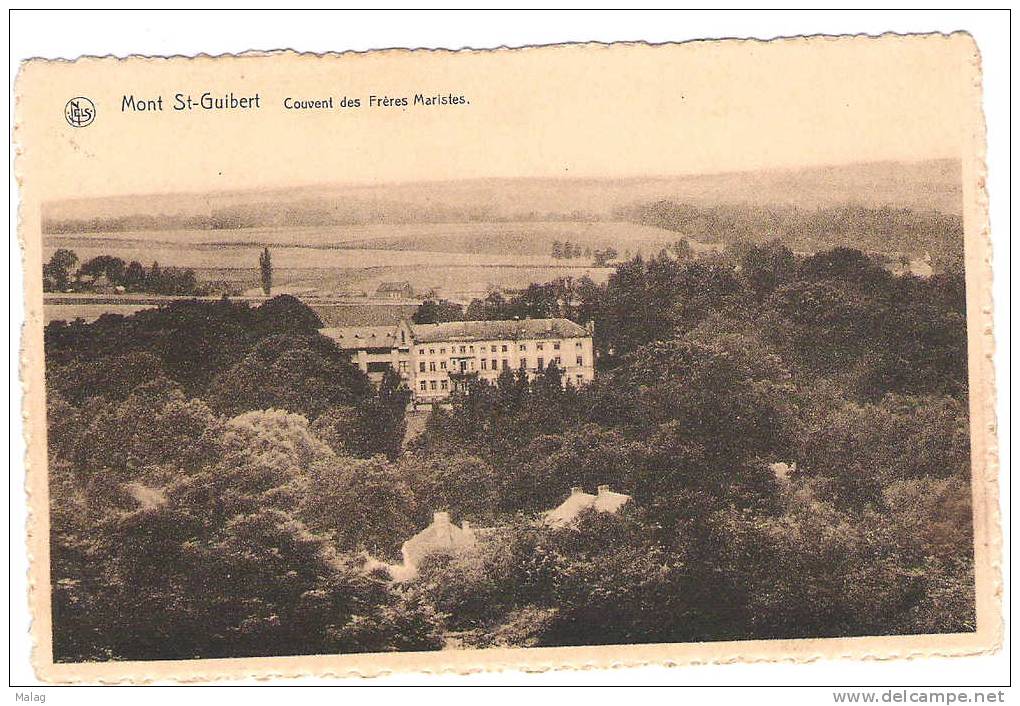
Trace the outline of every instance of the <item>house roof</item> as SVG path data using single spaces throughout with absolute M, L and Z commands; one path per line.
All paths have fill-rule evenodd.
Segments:
M 597 496 L 584 492 L 578 488 L 573 488 L 570 496 L 565 501 L 555 508 L 546 513 L 545 518 L 550 524 L 557 525 L 564 525 L 568 524 L 581 512 L 585 509 L 594 505 Z
M 430 553 L 437 552 L 454 552 L 460 550 L 469 549 L 475 545 L 475 538 L 473 532 L 466 527 L 460 527 L 450 522 L 449 514 L 445 512 L 436 512 L 431 524 L 403 543 L 402 550 L 405 565 L 416 565 L 421 558 Z
M 613 514 L 620 510 L 625 504 L 631 500 L 631 496 L 611 491 L 607 485 L 599 486 L 597 496 L 585 492 L 580 488 L 572 488 L 570 496 L 561 504 L 545 514 L 545 519 L 549 524 L 562 527 L 571 523 L 583 511 L 588 508 L 593 508 L 598 511 Z
M 436 324 L 414 325 L 414 343 L 424 343 L 458 341 L 539 339 L 552 339 L 578 337 L 585 337 L 589 335 L 585 328 L 567 319 L 557 318 L 553 319 L 537 319 L 449 322 Z
M 401 292 L 411 288 L 409 281 L 392 281 L 390 282 L 381 282 L 376 291 L 379 292 Z
M 395 326 L 365 326 L 363 327 L 333 327 L 319 329 L 319 333 L 334 340 L 342 350 L 354 350 L 366 348 L 389 348 L 400 347 L 399 338 L 399 328 Z M 406 347 L 410 342 L 402 344 Z

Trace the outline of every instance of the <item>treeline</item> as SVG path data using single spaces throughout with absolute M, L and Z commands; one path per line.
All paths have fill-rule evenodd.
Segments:
M 551 258 L 558 259 L 591 258 L 593 254 L 591 247 L 573 243 L 570 241 L 565 241 L 553 240 L 551 247 Z
M 211 283 L 199 283 L 194 271 L 190 268 L 162 267 L 155 261 L 147 268 L 137 261 L 126 262 L 118 257 L 107 255 L 96 256 L 81 264 L 76 253 L 66 249 L 58 249 L 43 266 L 43 292 L 100 292 L 107 288 L 116 291 L 189 296 L 205 295 L 224 291 L 221 286 Z M 224 293 L 237 293 L 232 290 Z
M 567 222 L 600 220 L 597 215 L 589 212 L 523 211 L 510 213 L 485 205 L 466 207 L 434 205 L 424 206 L 401 202 L 352 200 L 342 203 L 307 200 L 290 203 L 250 204 L 220 208 L 207 213 L 185 214 L 134 214 L 114 217 L 64 218 L 43 217 L 42 232 L 50 234 L 65 234 L 99 232 L 124 232 L 158 230 L 228 230 L 253 228 L 353 226 L 375 224 L 439 223 L 549 222 L 558 221 Z
M 963 271 L 963 224 L 960 216 L 937 212 L 885 207 L 875 208 L 852 204 L 842 206 L 809 210 L 792 207 L 770 207 L 730 204 L 714 206 L 697 206 L 668 199 L 621 208 L 613 213 L 616 218 L 673 231 L 703 243 L 732 244 L 742 241 L 754 243 L 776 240 L 795 251 L 814 252 L 837 247 L 852 247 L 870 251 L 909 253 L 919 256 L 926 252 L 931 255 L 938 271 Z
M 975 628 L 967 402 L 965 300 L 962 278 L 895 277 L 857 251 L 841 249 L 801 258 L 775 243 L 745 251 L 739 268 L 660 255 L 623 263 L 603 286 L 584 279 L 534 285 L 507 300 L 495 295 L 480 303 L 479 314 L 561 316 L 595 323 L 600 373 L 583 389 L 562 386 L 555 366 L 530 381 L 506 371 L 493 386 L 479 382 L 430 415 L 423 433 L 404 449 L 406 390 L 391 373 L 378 389 L 324 336 L 315 313 L 293 298 L 278 297 L 257 308 L 231 303 L 178 302 L 128 317 L 106 316 L 91 324 L 50 324 L 46 332 L 55 655 L 61 660 L 182 658 L 442 648 L 454 633 L 459 644 L 537 646 L 971 631 Z M 415 581 L 395 585 L 370 557 L 397 562 L 400 545 L 441 509 L 486 528 L 476 553 L 428 558 Z M 603 483 L 634 498 L 619 515 L 589 514 L 558 530 L 533 522 L 579 484 L 591 492 Z

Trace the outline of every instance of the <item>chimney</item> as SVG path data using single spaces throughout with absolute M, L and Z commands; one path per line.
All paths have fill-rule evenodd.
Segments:
M 450 517 L 448 512 L 442 511 L 434 512 L 433 524 L 440 525 L 445 525 L 450 524 Z
M 609 485 L 599 485 L 598 488 L 598 494 L 600 495 L 604 495 L 610 492 L 610 490 Z
M 578 487 L 574 486 L 576 487 L 571 487 L 571 495 L 576 495 L 580 494 L 584 492 L 582 487 Z

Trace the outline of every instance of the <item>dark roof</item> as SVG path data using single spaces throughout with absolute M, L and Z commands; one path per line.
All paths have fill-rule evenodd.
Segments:
M 452 322 L 436 324 L 414 325 L 414 340 L 415 344 L 436 342 L 457 341 L 544 339 L 587 337 L 589 334 L 585 328 L 567 319 L 558 318 L 554 319 L 536 319 Z
M 392 326 L 367 326 L 363 327 L 331 327 L 319 329 L 319 333 L 334 340 L 342 350 L 352 350 L 372 348 L 390 348 L 399 347 L 399 330 Z
M 387 304 L 365 302 L 361 303 L 327 304 L 318 304 L 314 303 L 310 305 L 323 322 L 325 327 L 351 327 L 397 325 L 401 319 L 410 319 L 418 308 L 418 304 Z

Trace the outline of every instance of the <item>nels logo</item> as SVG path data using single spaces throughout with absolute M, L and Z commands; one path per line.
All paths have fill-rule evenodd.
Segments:
M 70 126 L 77 128 L 85 127 L 92 123 L 96 115 L 96 109 L 94 103 L 88 98 L 79 96 L 71 99 L 66 103 L 64 112 L 65 118 Z

